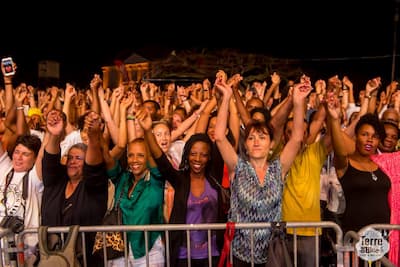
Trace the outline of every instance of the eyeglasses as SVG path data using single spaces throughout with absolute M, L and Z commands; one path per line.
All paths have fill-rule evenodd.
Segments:
M 81 161 L 85 160 L 83 159 L 85 158 L 81 156 L 77 156 L 67 155 L 67 160 L 69 161 L 73 159 Z

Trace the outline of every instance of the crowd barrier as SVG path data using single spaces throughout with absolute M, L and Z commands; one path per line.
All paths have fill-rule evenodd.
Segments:
M 11 230 L 2 228 L 0 226 L 0 248 L 1 254 L 0 263 L 0 267 L 6 267 L 13 266 L 12 262 L 17 260 L 16 258 L 17 248 L 13 245 L 15 240 L 14 235 Z M 17 266 L 16 264 L 13 265 Z
M 369 266 L 367 261 L 360 265 L 360 260 L 356 250 L 356 245 L 366 230 L 373 229 L 381 233 L 386 240 L 393 231 L 400 231 L 400 225 L 380 224 L 375 224 L 367 225 L 358 232 L 350 231 L 344 235 L 339 225 L 333 222 L 286 222 L 286 228 L 294 228 L 294 240 L 293 249 L 295 252 L 293 266 L 297 267 L 297 241 L 296 228 L 315 228 L 315 240 L 316 244 L 320 243 L 319 229 L 330 229 L 336 235 L 334 247 L 337 267 L 346 267 Z M 190 243 L 189 232 L 195 230 L 202 230 L 207 231 L 208 240 L 211 240 L 211 232 L 215 230 L 222 231 L 226 230 L 226 224 L 222 223 L 216 224 L 174 224 L 152 225 L 131 225 L 109 226 L 81 226 L 79 230 L 82 237 L 80 240 L 84 249 L 85 245 L 85 234 L 95 232 L 104 232 L 122 231 L 124 234 L 124 240 L 127 244 L 127 232 L 134 231 L 142 231 L 146 233 L 153 231 L 163 231 L 165 234 L 165 239 L 166 267 L 172 267 L 169 262 L 170 254 L 169 247 L 170 241 L 169 236 L 171 231 L 186 231 L 188 235 L 187 244 L 188 254 L 190 259 Z M 24 258 L 24 238 L 29 234 L 37 234 L 39 229 L 26 229 L 16 236 L 7 229 L 0 228 L 0 250 L 1 254 L 0 267 L 19 266 L 19 267 L 26 266 L 26 262 Z M 267 228 L 271 227 L 271 223 L 236 223 L 234 229 L 248 229 L 251 231 L 262 228 Z M 384 256 L 374 262 L 374 266 L 395 266 Z M 69 227 L 48 227 L 48 233 L 68 233 Z M 319 246 L 316 246 L 316 267 L 320 266 L 320 255 Z M 87 256 L 83 248 L 83 266 L 87 266 Z M 128 250 L 125 246 L 125 266 L 128 266 Z M 145 234 L 145 243 L 148 244 L 149 240 L 147 234 Z M 209 258 L 209 267 L 213 264 L 211 256 Z M 107 266 L 107 260 L 105 257 L 103 265 Z M 12 245 L 11 240 L 15 240 L 17 245 Z M 192 266 L 189 258 L 188 267 Z M 249 255 L 249 259 L 253 261 L 252 255 Z M 150 252 L 146 249 L 146 256 Z M 149 261 L 148 256 L 146 258 L 147 264 Z M 211 251 L 210 244 L 208 250 Z
M 211 231 L 217 230 L 224 231 L 227 224 L 221 223 L 219 224 L 175 224 L 153 225 L 143 225 L 103 226 L 81 226 L 79 231 L 82 235 L 82 246 L 84 249 L 85 243 L 85 234 L 92 232 L 107 232 L 120 231 L 124 232 L 125 244 L 127 236 L 126 233 L 132 231 L 143 231 L 145 234 L 145 245 L 149 242 L 147 233 L 153 231 L 163 231 L 165 234 L 166 248 L 165 246 L 166 260 L 166 267 L 172 267 L 169 261 L 170 257 L 169 240 L 169 235 L 170 231 L 185 231 L 189 233 L 194 230 L 203 230 L 207 231 L 208 240 L 211 240 Z M 332 222 L 286 222 L 286 228 L 302 228 L 306 227 L 315 229 L 315 241 L 318 245 L 320 236 L 318 235 L 319 228 L 328 228 L 333 229 L 336 234 L 336 240 L 338 240 L 336 246 L 338 248 L 342 247 L 343 234 L 340 227 L 336 224 Z M 251 231 L 262 228 L 267 228 L 271 227 L 271 223 L 235 223 L 235 229 L 248 229 Z M 22 244 L 26 234 L 38 233 L 38 229 L 26 229 L 17 236 L 17 244 Z M 48 227 L 48 233 L 68 233 L 69 227 Z M 338 249 L 337 252 L 337 266 L 343 266 L 343 255 L 342 250 Z M 17 266 L 24 266 L 23 252 L 20 248 Z M 316 256 L 317 266 L 319 266 L 319 247 L 316 245 Z M 126 247 L 125 250 L 125 266 L 128 266 L 128 252 Z M 296 230 L 294 233 L 294 251 L 297 252 L 296 235 Z M 84 266 L 86 266 L 87 256 L 83 248 L 83 260 Z M 190 237 L 187 241 L 188 254 L 190 255 Z M 212 258 L 209 256 L 209 266 L 212 266 Z M 190 258 L 188 262 L 188 267 L 191 267 Z M 105 267 L 108 259 L 104 259 L 104 260 Z M 252 262 L 253 260 L 252 255 L 249 255 Z M 146 255 L 148 255 L 149 250 L 146 250 Z M 211 251 L 210 244 L 208 250 Z M 293 266 L 297 266 L 296 261 Z M 146 257 L 147 264 L 149 259 Z M 295 254 L 295 261 L 296 259 L 296 252 Z
M 294 259 L 293 266 L 297 267 L 296 257 L 297 247 L 296 238 L 297 240 L 296 228 L 315 228 L 315 241 L 318 245 L 320 241 L 319 229 L 332 229 L 336 236 L 334 247 L 336 257 L 336 266 L 341 267 L 346 267 L 350 266 L 354 267 L 359 266 L 359 261 L 355 249 L 355 245 L 359 240 L 361 235 L 365 229 L 375 229 L 383 232 L 387 234 L 393 230 L 400 230 L 400 225 L 376 224 L 366 226 L 358 232 L 349 231 L 344 237 L 340 226 L 333 222 L 323 221 L 325 222 L 286 222 L 286 228 L 294 228 Z M 145 245 L 149 242 L 147 233 L 154 231 L 163 231 L 165 234 L 166 248 L 165 246 L 166 260 L 166 267 L 172 267 L 169 261 L 170 257 L 169 238 L 170 231 L 185 231 L 189 234 L 192 230 L 202 230 L 207 231 L 208 240 L 211 240 L 211 231 L 217 230 L 224 231 L 227 226 L 223 222 L 216 224 L 174 224 L 152 225 L 134 225 L 112 226 L 81 226 L 79 231 L 82 236 L 81 240 L 83 248 L 85 247 L 85 234 L 93 232 L 107 232 L 122 231 L 124 234 L 124 241 L 127 242 L 127 232 L 134 231 L 143 231 L 145 234 Z M 9 254 L 18 252 L 17 262 L 15 266 L 24 266 L 23 248 L 22 244 L 26 235 L 38 233 L 38 229 L 26 229 L 16 236 L 17 248 L 10 248 L 7 242 L 8 230 L 2 229 L 0 232 L 2 259 L 0 262 L 0 267 L 5 266 L 14 266 L 10 262 Z M 267 228 L 271 227 L 271 223 L 236 223 L 234 229 L 248 229 L 251 231 L 262 228 Z M 65 233 L 69 231 L 69 227 L 48 227 L 48 233 Z M 394 266 L 385 256 L 377 261 L 375 266 Z M 319 264 L 320 254 L 319 247 L 317 244 L 316 249 L 316 267 L 320 266 Z M 83 266 L 86 267 L 87 256 L 84 248 L 83 250 Z M 128 250 L 125 246 L 125 266 L 128 266 Z M 190 254 L 190 237 L 187 241 L 188 256 Z M 209 266 L 212 266 L 212 258 L 209 256 Z M 105 266 L 107 266 L 107 259 L 104 259 Z M 192 266 L 189 258 L 188 267 Z M 253 261 L 252 255 L 248 257 Z M 149 252 L 146 248 L 146 256 Z M 149 262 L 148 256 L 145 262 Z M 208 250 L 211 251 L 210 244 Z

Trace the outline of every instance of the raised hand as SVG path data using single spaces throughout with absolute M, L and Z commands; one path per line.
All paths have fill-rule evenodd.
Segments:
M 305 75 L 303 75 L 300 80 L 301 82 L 294 85 L 293 90 L 293 101 L 297 103 L 297 101 L 301 101 L 305 99 L 311 91 L 313 89 L 311 85 L 311 82 L 309 77 Z
M 64 95 L 65 95 L 65 99 L 71 100 L 76 94 L 76 90 L 75 89 L 71 84 L 67 83 L 66 82 L 66 87 Z
M 94 90 L 96 90 L 102 85 L 102 81 L 99 74 L 94 74 L 94 76 L 90 83 L 90 88 Z
M 315 84 L 316 93 L 319 95 L 321 94 L 325 94 L 326 92 L 326 82 L 322 79 L 320 79 L 316 81 Z
M 66 123 L 66 118 L 65 114 L 61 111 L 56 109 L 52 109 L 54 110 L 49 111 L 46 118 L 46 126 L 47 130 L 50 134 L 55 136 L 59 136 L 63 133 Z
M 87 133 L 89 138 L 93 137 L 97 137 L 100 136 L 102 126 L 102 122 L 101 118 L 99 114 L 93 111 L 90 112 L 90 113 L 85 116 L 85 129 L 87 129 Z
M 227 81 L 227 73 L 226 75 L 225 71 L 221 70 L 218 70 L 216 74 L 216 79 L 222 79 L 222 81 L 226 83 Z
M 25 98 L 27 97 L 28 93 L 27 88 L 23 85 L 22 85 L 18 87 L 17 88 L 15 95 L 15 104 L 18 106 L 22 106 Z
M 235 75 L 231 76 L 227 82 L 228 85 L 235 88 L 236 87 L 237 87 L 241 80 L 242 82 L 243 78 L 240 74 L 233 74 Z
M 369 80 L 366 85 L 365 90 L 367 96 L 368 96 L 374 91 L 378 89 L 381 85 L 381 79 L 380 77 L 376 77 L 374 78 Z
M 223 77 L 218 77 L 215 82 L 215 86 L 222 95 L 229 97 L 232 95 L 232 89 L 226 82 Z
M 128 92 L 123 98 L 121 101 L 120 106 L 121 110 L 124 109 L 122 110 L 127 110 L 132 104 L 134 100 L 134 97 L 132 92 Z
M 338 75 L 334 75 L 328 79 L 327 87 L 328 91 L 338 91 L 342 86 L 342 82 L 339 78 Z
M 207 79 L 203 80 L 203 84 L 202 82 L 203 88 L 205 90 L 211 90 L 211 81 L 210 83 L 209 79 Z
M 326 107 L 329 115 L 334 119 L 339 119 L 341 114 L 341 107 L 340 102 L 337 96 L 334 92 L 328 92 L 327 94 L 326 103 Z
M 397 81 L 393 81 L 387 86 L 387 90 L 385 90 L 389 93 L 390 91 L 390 93 L 394 93 L 397 89 L 399 83 Z
M 345 89 L 345 87 L 352 89 L 353 88 L 353 84 L 349 78 L 347 77 L 349 76 L 344 76 L 342 80 L 343 85 L 343 89 Z
M 55 86 L 52 86 L 50 89 L 51 100 L 54 101 L 57 99 L 59 92 L 59 88 Z
M 147 131 L 151 130 L 152 126 L 152 120 L 150 116 L 145 108 L 142 108 L 136 112 L 136 120 L 139 122 L 140 126 L 145 130 L 143 131 Z

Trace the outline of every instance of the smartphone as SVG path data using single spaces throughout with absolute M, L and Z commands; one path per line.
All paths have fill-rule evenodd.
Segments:
M 2 58 L 2 61 L 1 61 L 4 68 L 4 75 L 6 76 L 10 76 L 15 74 L 14 64 L 13 63 L 13 59 L 10 57 L 5 57 L 7 58 Z

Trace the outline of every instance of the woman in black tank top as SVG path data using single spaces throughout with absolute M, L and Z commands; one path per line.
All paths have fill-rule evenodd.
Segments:
M 348 153 L 345 148 L 340 152 L 335 154 L 335 167 L 346 198 L 346 209 L 341 220 L 341 226 L 345 234 L 348 230 L 358 231 L 364 226 L 375 223 L 390 223 L 390 209 L 388 199 L 388 194 L 391 187 L 391 183 L 387 175 L 380 169 L 376 163 L 371 160 L 371 156 L 376 153 L 380 140 L 385 137 L 383 125 L 377 116 L 369 113 L 362 116 L 356 125 L 355 130 L 355 148 L 354 152 Z M 334 145 L 338 145 L 337 140 L 333 140 Z

